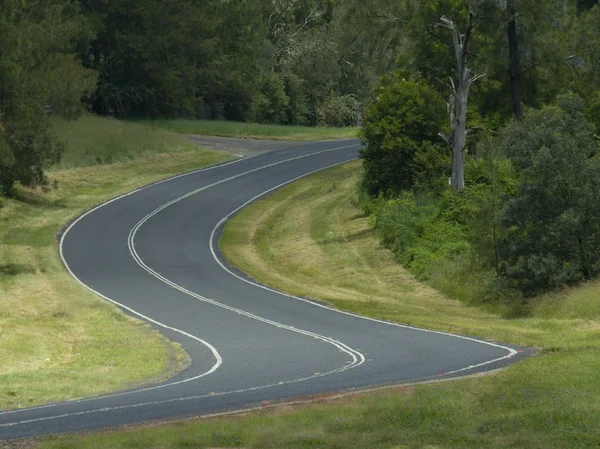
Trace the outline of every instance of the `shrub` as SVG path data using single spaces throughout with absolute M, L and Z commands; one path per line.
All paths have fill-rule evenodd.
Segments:
M 520 187 L 515 197 L 505 202 L 501 222 L 508 232 L 499 245 L 501 260 L 500 272 L 510 286 L 517 288 L 527 296 L 593 277 L 600 273 L 600 161 L 597 157 L 598 146 L 593 137 L 592 128 L 583 115 L 583 103 L 580 98 L 573 95 L 566 95 L 559 98 L 558 105 L 527 113 L 523 122 L 513 122 L 502 135 L 502 144 L 520 173 Z
M 448 153 L 439 140 L 438 134 L 446 120 L 446 114 L 444 102 L 436 92 L 422 81 L 410 81 L 403 79 L 393 79 L 388 77 L 383 79 L 381 86 L 375 92 L 376 99 L 367 105 L 361 137 L 367 148 L 361 152 L 361 157 L 364 161 L 364 171 L 363 186 L 370 195 L 376 196 L 382 193 L 391 196 L 420 184 L 428 184 L 429 180 L 439 178 L 440 173 L 448 172 L 450 166 L 443 157 Z
M 418 205 L 414 194 L 405 191 L 400 197 L 385 201 L 377 212 L 376 221 L 376 225 L 380 232 L 383 245 L 390 248 L 400 260 L 410 247 L 414 245 L 416 241 L 423 232 L 424 228 L 428 222 L 434 215 L 436 211 L 436 206 L 430 202 L 423 201 Z
M 322 126 L 332 126 L 339 127 L 358 126 L 362 124 L 362 114 L 361 105 L 354 95 L 345 95 L 339 96 L 332 94 L 321 103 L 318 109 L 318 124 Z
M 265 123 L 286 124 L 288 120 L 288 112 L 290 101 L 285 92 L 283 79 L 275 73 L 268 73 L 263 75 L 260 81 L 260 90 L 255 101 L 254 110 L 255 108 L 255 115 L 254 120 L 260 123 Z
M 305 126 L 310 124 L 310 109 L 308 105 L 308 99 L 304 89 L 304 81 L 299 77 L 293 74 L 290 74 L 285 77 L 285 91 L 289 99 L 289 104 L 287 121 L 291 124 Z
M 468 193 L 459 196 L 449 193 L 440 197 L 429 195 L 416 195 L 405 191 L 400 197 L 384 201 L 377 213 L 376 225 L 380 233 L 383 245 L 389 248 L 394 252 L 396 259 L 420 279 L 428 279 L 442 261 L 455 257 L 468 257 L 471 246 L 468 239 L 469 233 L 465 225 L 467 218 L 477 212 L 476 204 Z
M 597 90 L 589 96 L 586 111 L 586 117 L 592 124 L 594 128 L 594 132 L 597 138 L 600 138 L 600 90 Z

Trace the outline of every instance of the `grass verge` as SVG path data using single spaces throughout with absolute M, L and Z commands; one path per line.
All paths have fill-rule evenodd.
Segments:
M 96 116 L 90 114 L 80 118 L 75 122 L 62 119 L 57 117 L 53 118 L 53 127 L 60 140 L 64 143 L 65 147 L 60 163 L 55 166 L 53 170 L 128 161 L 136 158 L 153 154 L 172 153 L 190 151 L 198 151 L 199 148 L 180 135 L 152 126 L 150 122 L 144 123 L 137 123 Z
M 146 325 L 125 315 L 75 282 L 64 268 L 58 256 L 56 236 L 68 221 L 96 204 L 150 182 L 226 159 L 227 155 L 196 150 L 169 154 L 156 154 L 133 161 L 91 167 L 52 171 L 49 175 L 51 183 L 55 188 L 45 192 L 16 187 L 16 199 L 4 199 L 0 212 L 0 409 L 16 408 L 104 393 L 152 381 L 162 380 L 180 370 L 187 357 L 183 351 Z M 81 129 L 69 129 L 66 133 L 59 130 L 59 134 L 71 136 L 81 134 Z M 128 142 L 121 140 L 119 145 L 127 147 Z M 172 137 L 163 135 L 166 143 Z M 78 128 L 79 123 L 75 122 L 70 126 Z M 83 129 L 87 126 L 84 118 Z
M 160 426 L 84 436 L 53 437 L 37 443 L 42 448 L 167 448 L 190 447 L 313 448 L 557 448 L 600 447 L 600 389 L 597 384 L 597 374 L 600 370 L 600 318 L 589 300 L 600 291 L 599 284 L 592 284 L 541 299 L 531 317 L 510 320 L 447 298 L 418 282 L 398 265 L 389 251 L 382 249 L 367 217 L 354 205 L 360 165 L 354 162 L 312 176 L 287 187 L 245 209 L 226 226 L 221 245 L 229 260 L 266 284 L 297 294 L 320 298 L 344 309 L 415 325 L 541 347 L 544 355 L 525 360 L 496 375 L 388 390 L 305 407 L 286 407 L 243 416 L 208 420 L 195 420 Z
M 160 120 L 151 122 L 143 121 L 138 123 L 179 133 L 225 137 L 279 140 L 330 140 L 354 138 L 357 136 L 357 128 L 310 127 L 260 124 L 225 121 L 195 120 L 175 119 L 177 120 Z

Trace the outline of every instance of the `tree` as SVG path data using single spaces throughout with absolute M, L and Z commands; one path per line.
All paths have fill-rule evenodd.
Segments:
M 464 170 L 465 164 L 464 155 L 467 133 L 467 111 L 469 90 L 473 82 L 484 75 L 473 74 L 467 63 L 467 57 L 469 53 L 469 45 L 473 32 L 479 21 L 475 17 L 473 10 L 469 10 L 465 32 L 461 33 L 455 23 L 446 17 L 442 17 L 439 26 L 449 29 L 452 35 L 452 45 L 454 49 L 457 66 L 457 72 L 455 76 L 450 78 L 450 98 L 448 104 L 448 111 L 450 122 L 450 136 L 441 131 L 440 134 L 452 149 L 452 165 L 451 186 L 454 191 L 461 191 L 464 187 Z
M 81 97 L 93 87 L 94 78 L 92 73 L 83 69 L 75 54 L 77 45 L 88 40 L 90 36 L 89 27 L 80 17 L 78 4 L 68 0 L 49 0 L 42 2 L 8 0 L 3 2 L 0 12 L 0 32 L 3 42 L 0 52 L 0 118 L 2 122 L 0 129 L 0 191 L 8 194 L 15 181 L 30 186 L 45 183 L 44 168 L 58 161 L 60 157 L 60 147 L 52 135 L 48 115 L 49 111 L 73 119 L 81 111 Z
M 520 188 L 516 196 L 506 201 L 500 222 L 508 232 L 499 244 L 499 251 L 501 260 L 500 273 L 514 287 L 529 295 L 591 278 L 600 273 L 600 160 L 596 157 L 599 147 L 592 135 L 592 128 L 583 115 L 583 100 L 571 94 L 560 97 L 557 106 L 551 106 L 525 114 L 523 123 L 513 122 L 502 135 L 501 142 L 520 174 Z
M 436 144 L 439 140 L 437 134 L 444 121 L 444 108 L 442 99 L 437 92 L 422 81 L 412 81 L 401 78 L 399 73 L 396 79 L 385 77 L 375 93 L 376 99 L 367 106 L 361 137 L 367 148 L 361 152 L 364 169 L 363 188 L 371 195 L 387 194 L 391 195 L 431 182 L 435 183 L 447 170 L 442 145 Z

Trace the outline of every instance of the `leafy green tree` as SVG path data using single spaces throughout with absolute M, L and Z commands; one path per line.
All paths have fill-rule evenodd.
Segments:
M 591 278 L 600 273 L 600 161 L 597 156 L 599 143 L 593 139 L 592 128 L 583 115 L 583 100 L 571 94 L 560 97 L 557 106 L 549 106 L 537 111 L 531 111 L 525 114 L 523 123 L 513 122 L 502 136 L 502 145 L 520 173 L 520 187 L 517 195 L 506 203 L 500 221 L 507 230 L 507 234 L 500 243 L 499 250 L 501 260 L 500 273 L 512 285 L 528 295 Z
M 285 124 L 287 121 L 287 116 L 289 108 L 290 99 L 285 93 L 285 87 L 283 78 L 275 73 L 271 72 L 263 75 L 261 79 L 260 92 L 254 106 L 256 109 L 254 119 L 259 122 L 264 123 L 274 123 Z
M 0 190 L 7 194 L 15 181 L 31 186 L 45 183 L 44 168 L 60 160 L 60 148 L 51 131 L 48 113 L 55 113 L 73 119 L 81 111 L 81 97 L 94 86 L 94 78 L 92 73 L 83 69 L 75 54 L 78 45 L 90 39 L 89 25 L 81 19 L 78 3 L 67 0 L 49 0 L 42 2 L 15 0 L 5 0 L 0 9 L 0 36 L 3 42 L 0 52 Z
M 115 2 L 99 0 L 84 1 L 86 13 L 96 25 L 97 37 L 91 44 L 89 51 L 83 60 L 86 66 L 98 71 L 100 75 L 97 89 L 92 101 L 94 112 L 121 117 L 155 115 L 173 116 L 189 114 L 196 105 L 196 87 L 198 68 L 192 64 L 191 56 L 201 57 L 210 52 L 210 48 L 204 48 L 203 36 L 208 24 L 198 16 L 199 10 L 188 1 L 179 2 L 152 0 L 141 2 L 126 0 Z M 197 39 L 191 39 L 192 34 L 196 34 Z
M 443 128 L 446 113 L 443 101 L 437 92 L 422 81 L 412 81 L 403 79 L 399 73 L 397 78 L 385 77 L 381 85 L 375 92 L 375 100 L 367 105 L 361 137 L 367 148 L 360 153 L 364 163 L 364 172 L 363 187 L 369 195 L 392 194 L 431 182 L 437 182 L 449 169 L 448 158 L 438 135 L 439 130 Z

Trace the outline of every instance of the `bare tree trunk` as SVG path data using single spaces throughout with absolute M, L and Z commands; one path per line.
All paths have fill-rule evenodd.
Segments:
M 451 184 L 453 191 L 460 191 L 465 187 L 464 179 L 465 151 L 467 131 L 466 122 L 468 103 L 468 95 L 471 84 L 484 75 L 473 75 L 467 65 L 467 58 L 469 41 L 475 24 L 473 20 L 474 14 L 470 11 L 467 26 L 465 34 L 460 33 L 456 25 L 452 20 L 442 17 L 439 25 L 450 30 L 453 38 L 453 45 L 457 62 L 458 70 L 455 82 L 452 77 L 450 86 L 451 92 L 448 104 L 448 110 L 450 122 L 450 137 L 440 131 L 440 136 L 442 136 L 452 149 L 452 169 Z
M 513 111 L 516 117 L 520 120 L 522 117 L 521 98 L 520 89 L 520 74 L 518 50 L 518 42 L 516 22 L 516 13 L 514 4 L 514 0 L 508 0 L 508 11 L 511 17 L 511 19 L 507 25 L 508 44 L 510 65 L 509 70 Z
M 463 79 L 459 79 L 459 82 L 455 92 L 455 121 L 451 136 L 453 157 L 452 158 L 452 169 L 451 186 L 454 191 L 458 191 L 464 189 L 464 168 L 465 162 L 464 151 L 466 144 L 466 120 L 468 100 L 468 90 L 471 81 L 469 71 L 467 68 L 463 73 Z

